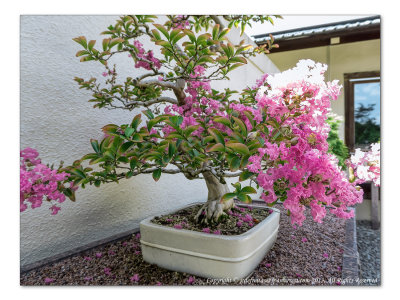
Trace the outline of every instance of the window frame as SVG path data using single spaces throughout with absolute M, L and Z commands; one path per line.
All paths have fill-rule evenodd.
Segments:
M 380 71 L 371 71 L 367 72 L 345 73 L 344 76 L 345 115 L 345 143 L 351 153 L 355 151 L 355 133 L 354 110 L 354 84 L 362 82 L 362 83 L 381 82 Z

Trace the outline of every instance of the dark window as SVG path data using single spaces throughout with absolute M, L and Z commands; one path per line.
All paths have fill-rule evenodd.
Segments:
M 371 143 L 379 142 L 380 138 L 380 72 L 363 72 L 361 73 L 356 73 L 344 74 L 345 84 L 345 142 L 351 152 L 356 148 L 366 149 Z

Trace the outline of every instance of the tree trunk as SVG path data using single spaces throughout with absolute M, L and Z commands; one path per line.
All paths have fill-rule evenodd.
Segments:
M 208 190 L 208 198 L 206 203 L 204 204 L 195 217 L 197 222 L 207 224 L 211 221 L 218 222 L 221 216 L 226 215 L 225 211 L 227 211 L 234 207 L 234 201 L 235 200 L 231 199 L 222 203 L 221 199 L 224 194 L 229 193 L 229 189 L 227 184 L 223 184 L 209 171 L 207 171 L 202 173 L 205 179 Z

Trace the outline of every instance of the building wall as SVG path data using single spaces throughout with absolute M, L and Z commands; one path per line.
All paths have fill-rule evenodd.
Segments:
M 318 47 L 274 53 L 267 55 L 277 67 L 282 71 L 294 67 L 299 60 L 304 59 L 311 59 L 317 62 L 328 64 L 328 69 L 326 76 L 327 80 L 333 80 L 338 79 L 340 84 L 344 85 L 344 73 L 362 72 L 369 71 L 380 71 L 380 39 L 374 40 L 320 47 Z M 332 111 L 335 113 L 344 117 L 344 94 L 343 91 L 337 101 L 332 102 Z M 344 140 L 344 122 L 340 129 L 340 137 Z
M 108 25 L 115 24 L 116 16 L 21 16 L 20 55 L 20 148 L 31 147 L 38 150 L 43 162 L 57 164 L 62 159 L 67 166 L 83 155 L 92 151 L 89 140 L 102 138 L 101 127 L 109 123 L 122 124 L 130 122 L 134 114 L 126 111 L 93 109 L 91 104 L 86 101 L 90 98 L 90 92 L 79 89 L 73 78 L 77 76 L 87 79 L 93 76 L 99 78 L 104 70 L 100 64 L 95 62 L 80 63 L 74 54 L 82 48 L 71 39 L 84 34 L 88 39 L 98 39 L 97 45 L 101 44 L 100 32 L 104 31 Z M 61 204 L 62 210 L 55 216 L 50 215 L 49 205 L 44 204 L 39 208 L 21 213 L 20 222 L 20 250 L 21 266 L 40 260 L 137 227 L 140 221 L 149 216 L 166 212 L 194 202 L 206 200 L 207 192 L 205 183 L 200 180 L 189 181 L 182 175 L 169 175 L 163 174 L 156 184 L 150 175 L 141 175 L 127 181 L 105 185 L 98 188 L 91 186 L 78 190 L 76 204 L 68 200 Z M 238 90 L 252 84 L 265 72 L 273 73 L 279 71 L 265 55 L 252 58 L 247 65 L 232 72 L 230 81 L 218 81 L 213 84 L 213 88 L 221 89 L 227 87 Z M 117 65 L 117 70 L 121 77 L 139 75 L 140 71 L 134 68 L 130 58 L 118 56 L 114 61 Z M 232 42 L 239 41 L 238 32 L 234 30 L 227 36 Z M 142 40 L 146 49 L 150 44 L 148 40 Z

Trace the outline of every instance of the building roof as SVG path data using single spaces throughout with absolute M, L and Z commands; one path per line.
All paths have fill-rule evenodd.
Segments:
M 363 18 L 319 25 L 300 28 L 276 32 L 273 33 L 274 43 L 279 44 L 279 48 L 273 50 L 274 53 L 278 52 L 329 45 L 346 43 L 380 38 L 380 16 L 365 17 Z M 269 33 L 252 36 L 257 44 L 260 45 L 267 43 L 270 39 Z M 333 44 L 331 38 L 339 38 L 339 40 L 335 39 Z

